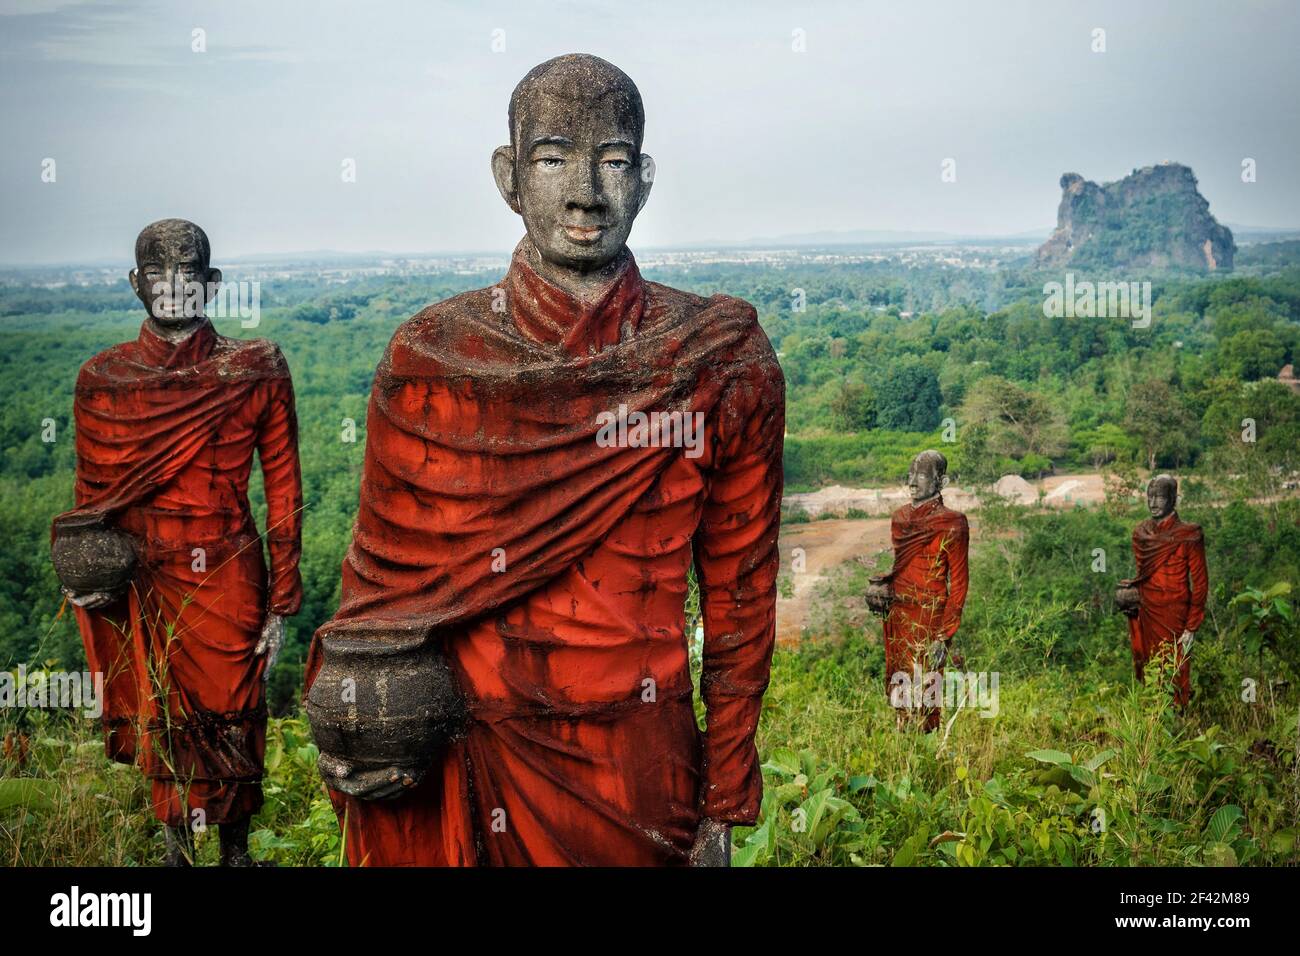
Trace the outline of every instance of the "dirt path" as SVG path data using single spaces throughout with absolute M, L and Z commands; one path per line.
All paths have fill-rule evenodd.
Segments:
M 785 507 L 798 506 L 814 517 L 827 512 L 842 514 L 851 508 L 873 517 L 823 519 L 783 526 L 779 543 L 783 573 L 791 572 L 794 548 L 804 549 L 804 572 L 793 574 L 793 594 L 790 598 L 777 597 L 777 639 L 783 642 L 799 641 L 808 617 L 813 593 L 832 568 L 859 555 L 870 556 L 889 547 L 889 514 L 908 500 L 910 494 L 905 486 L 870 489 L 856 489 L 834 486 L 814 493 L 786 495 Z M 1104 500 L 1104 487 L 1101 473 L 1090 473 L 1052 476 L 1031 484 L 1033 497 L 1025 497 L 1025 503 L 1037 501 L 1040 489 L 1047 507 L 1071 507 L 1080 503 L 1094 505 Z M 968 513 L 979 509 L 979 499 L 973 492 L 954 487 L 944 492 L 948 505 Z M 978 537 L 978 520 L 970 514 L 972 541 Z
M 810 608 L 811 597 L 817 584 L 824 580 L 830 569 L 859 555 L 871 555 L 890 546 L 890 522 L 888 518 L 867 519 L 830 519 L 783 526 L 779 542 L 782 570 L 789 571 L 792 567 L 794 548 L 803 548 L 804 572 L 793 574 L 793 597 L 777 598 L 777 639 L 786 642 L 798 641 Z
M 777 638 L 781 643 L 793 643 L 800 640 L 809 615 L 813 593 L 833 568 L 860 555 L 869 558 L 890 547 L 890 518 L 855 519 L 826 519 L 782 526 L 779 542 L 782 571 L 788 573 L 793 568 L 794 548 L 803 548 L 804 571 L 792 574 L 793 594 L 790 598 L 777 597 Z M 969 515 L 972 545 L 980 539 L 980 526 L 977 516 Z

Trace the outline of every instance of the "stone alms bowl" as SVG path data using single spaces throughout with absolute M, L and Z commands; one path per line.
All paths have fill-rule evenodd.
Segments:
M 60 582 L 71 591 L 81 594 L 100 592 L 117 594 L 125 590 L 134 576 L 138 558 L 135 541 L 131 535 L 117 529 L 104 527 L 72 527 L 58 530 L 51 548 L 52 562 Z
M 893 600 L 893 594 L 892 587 L 887 583 L 876 582 L 872 581 L 866 588 L 865 599 L 869 609 L 874 613 L 882 616 L 887 615 Z
M 1116 590 L 1115 599 L 1117 608 L 1123 613 L 1131 617 L 1138 613 L 1140 602 L 1140 592 L 1136 587 L 1122 586 Z
M 307 698 L 306 708 L 314 738 L 322 754 L 343 760 L 359 771 L 389 767 L 428 767 L 451 741 L 462 735 L 466 718 L 465 704 L 455 675 L 424 625 L 369 621 L 339 624 L 321 638 L 323 659 Z

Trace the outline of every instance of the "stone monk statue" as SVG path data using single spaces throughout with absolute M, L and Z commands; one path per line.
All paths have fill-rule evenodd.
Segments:
M 1143 681 L 1145 666 L 1153 658 L 1167 660 L 1174 669 L 1175 704 L 1181 711 L 1190 700 L 1190 654 L 1195 634 L 1204 620 L 1208 586 L 1203 534 L 1200 526 L 1181 521 L 1176 512 L 1177 481 L 1166 473 L 1152 478 L 1147 487 L 1147 505 L 1152 517 L 1140 523 L 1132 533 L 1132 545 L 1137 568 L 1136 577 L 1121 581 L 1116 597 L 1118 607 L 1127 615 L 1136 676 Z
M 901 724 L 918 715 L 926 733 L 938 728 L 944 664 L 949 656 L 950 644 L 959 627 L 968 587 L 968 521 L 963 514 L 945 507 L 941 492 L 948 482 L 946 457 L 929 449 L 918 454 L 911 463 L 907 482 L 913 501 L 894 512 L 890 527 L 895 560 L 889 573 L 873 577 L 867 593 L 868 606 L 883 617 L 887 690 Z
M 166 826 L 168 864 L 192 864 L 192 827 L 219 824 L 222 865 L 251 865 L 247 849 L 249 818 L 260 807 L 266 720 L 264 681 L 280 647 L 284 616 L 297 613 L 301 600 L 299 569 L 302 497 L 293 390 L 287 365 L 278 348 L 266 339 L 236 340 L 218 335 L 204 312 L 222 275 L 210 266 L 209 240 L 201 228 L 185 220 L 167 219 L 148 225 L 137 238 L 130 283 L 148 312 L 137 339 L 111 347 L 83 364 L 75 387 L 76 507 L 53 520 L 52 557 L 79 624 L 90 668 L 105 675 L 104 725 L 108 757 L 139 765 L 152 784 L 152 811 Z M 254 452 L 260 457 L 268 506 L 269 576 L 247 495 Z
M 341 607 L 317 634 L 308 663 L 308 708 L 353 865 L 727 865 L 731 825 L 755 823 L 763 786 L 754 738 L 774 644 L 784 409 L 783 375 L 751 305 L 723 294 L 705 298 L 643 280 L 625 240 L 652 187 L 641 94 L 623 71 L 592 55 L 566 55 L 536 66 L 515 88 L 509 106 L 509 143 L 492 153 L 491 169 L 503 198 L 527 230 L 501 283 L 434 304 L 399 326 L 378 368 L 369 407 L 359 514 L 344 564 Z M 697 729 L 683 608 L 692 563 L 697 570 L 704 626 L 702 691 L 708 730 Z

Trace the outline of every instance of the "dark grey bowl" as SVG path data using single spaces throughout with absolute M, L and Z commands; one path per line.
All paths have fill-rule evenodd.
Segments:
M 465 705 L 454 673 L 423 627 L 396 624 L 378 627 L 370 623 L 362 629 L 341 626 L 322 638 L 323 660 L 307 698 L 306 708 L 315 741 L 322 753 L 344 760 L 359 770 L 396 766 L 427 767 L 450 742 L 464 732 Z
M 52 562 L 61 583 L 70 590 L 80 593 L 103 592 L 118 593 L 124 590 L 133 578 L 137 562 L 137 553 L 134 539 L 127 533 L 111 528 L 83 528 L 58 531 L 51 548 Z

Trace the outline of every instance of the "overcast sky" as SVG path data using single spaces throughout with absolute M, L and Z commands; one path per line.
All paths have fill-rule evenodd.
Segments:
M 508 251 L 523 229 L 496 193 L 488 170 L 491 150 L 507 140 L 506 109 L 511 89 L 531 66 L 561 52 L 592 52 L 617 64 L 638 83 L 648 112 L 645 147 L 658 164 L 655 190 L 632 235 L 632 248 L 864 228 L 1009 235 L 1053 225 L 1062 171 L 1105 182 L 1166 158 L 1190 164 L 1220 222 L 1300 227 L 1300 5 L 1290 0 L 1065 2 L 710 2 L 706 0 L 569 0 L 565 2 L 276 2 L 236 0 L 210 4 L 135 0 L 115 4 L 0 0 L 0 263 L 130 260 L 134 236 L 149 221 L 171 215 L 195 220 L 209 231 L 217 258 L 307 250 Z M 1245 157 L 1257 160 L 1257 182 L 1240 181 Z M 356 160 L 357 182 L 341 182 L 343 159 Z M 957 182 L 940 181 L 945 158 L 956 159 Z M 42 183 L 42 161 L 55 159 L 56 182 Z M 193 29 L 206 30 L 206 52 L 192 52 Z M 1105 29 L 1105 53 L 1092 52 L 1094 28 Z

